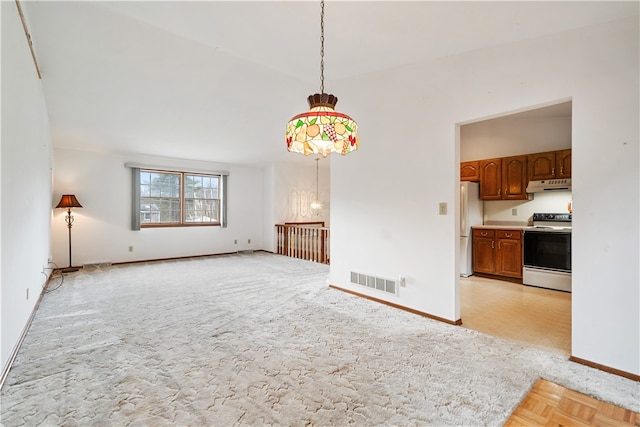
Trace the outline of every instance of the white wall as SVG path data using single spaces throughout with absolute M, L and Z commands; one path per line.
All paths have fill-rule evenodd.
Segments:
M 49 254 L 51 203 L 51 146 L 48 117 L 40 81 L 37 76 L 15 2 L 1 2 L 1 50 L 2 54 L 1 83 L 2 94 L 1 165 L 1 189 L 0 232 L 1 236 L 0 273 L 0 362 L 4 370 L 37 301 L 46 280 L 43 269 L 47 264 Z
M 526 117 L 516 114 L 489 120 L 485 120 L 460 126 L 460 155 L 461 161 L 477 160 L 566 149 L 571 148 L 571 116 L 545 117 Z
M 534 194 L 533 200 L 527 201 L 512 201 L 508 200 L 498 201 L 486 201 L 483 203 L 484 207 L 484 223 L 492 221 L 506 222 L 510 221 L 525 222 L 529 223 L 532 219 L 533 213 L 540 212 L 568 213 L 568 204 L 572 197 L 572 193 L 568 191 L 553 191 L 555 192 L 539 193 Z M 516 209 L 516 215 L 512 214 L 512 209 Z
M 324 221 L 326 227 L 330 227 L 330 158 L 320 158 L 317 173 L 315 157 L 307 156 L 304 160 L 288 163 L 275 163 L 268 166 L 265 172 L 265 195 L 269 195 L 266 201 L 264 227 L 266 237 L 264 250 L 276 251 L 275 242 L 274 225 L 289 222 L 307 222 Z M 317 214 L 311 211 L 310 204 L 316 197 L 316 187 L 319 200 L 323 202 L 323 209 Z M 292 157 L 298 154 L 291 154 Z
M 459 318 L 457 258 L 458 226 L 457 222 L 459 143 L 455 125 L 555 101 L 573 99 L 572 127 L 574 234 L 572 314 L 572 356 L 640 375 L 639 226 L 639 151 L 638 18 L 626 20 L 389 70 L 342 82 L 338 89 L 344 110 L 359 122 L 362 149 L 349 157 L 332 159 L 332 258 L 330 281 L 335 285 L 387 300 L 454 321 Z M 351 270 L 386 277 L 407 276 L 407 288 L 401 288 L 399 297 L 387 296 L 349 283 Z M 449 215 L 438 215 L 438 202 L 448 203 Z M 615 222 L 607 217 L 614 211 Z
M 99 153 L 86 151 L 54 149 L 54 205 L 62 194 L 75 194 L 84 208 L 73 210 L 75 219 L 72 230 L 73 265 L 102 262 L 123 262 L 232 252 L 249 249 L 262 249 L 265 237 L 263 228 L 264 196 L 263 170 L 259 168 L 162 158 L 122 153 Z M 228 227 L 186 227 L 144 228 L 139 231 L 131 231 L 131 170 L 123 165 L 128 162 L 134 162 L 146 165 L 171 169 L 190 168 L 206 171 L 226 171 L 230 173 L 228 180 Z M 65 210 L 55 209 L 52 221 L 52 251 L 55 262 L 61 266 L 68 266 L 68 235 L 64 220 Z M 133 251 L 129 252 L 128 247 L 133 245 Z
M 318 168 L 318 197 L 323 203 L 323 209 L 317 215 L 310 211 L 310 203 L 316 198 L 316 162 L 313 157 L 307 157 L 309 164 L 291 163 L 276 163 L 275 168 L 274 184 L 275 188 L 274 201 L 276 223 L 296 222 L 324 221 L 329 227 L 329 219 L 330 205 L 329 201 L 330 179 L 329 159 L 320 159 L 322 166 Z

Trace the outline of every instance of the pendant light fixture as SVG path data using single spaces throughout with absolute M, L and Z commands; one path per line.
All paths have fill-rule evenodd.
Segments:
M 288 123 L 286 133 L 286 142 L 288 151 L 306 155 L 313 154 L 320 154 L 324 157 L 333 152 L 345 155 L 359 148 L 356 122 L 350 116 L 334 111 L 338 98 L 333 95 L 324 92 L 324 0 L 321 0 L 321 15 L 320 26 L 321 30 L 320 69 L 320 93 L 313 94 L 308 97 L 310 111 L 294 116 Z
M 312 201 L 310 205 L 311 211 L 314 215 L 320 215 L 320 213 L 323 207 L 323 204 L 321 200 L 320 202 L 318 187 L 319 175 L 318 171 L 319 171 L 318 167 L 319 163 L 318 163 L 320 159 L 316 157 L 316 196 L 314 201 Z

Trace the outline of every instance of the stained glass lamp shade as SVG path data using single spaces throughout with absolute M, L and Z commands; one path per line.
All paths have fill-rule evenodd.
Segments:
M 345 155 L 359 148 L 359 139 L 357 133 L 357 124 L 352 118 L 345 114 L 335 111 L 335 106 L 338 100 L 334 95 L 323 93 L 308 96 L 310 111 L 294 116 L 287 125 L 286 140 L 288 151 L 306 155 L 313 154 L 319 154 L 324 157 L 333 152 Z

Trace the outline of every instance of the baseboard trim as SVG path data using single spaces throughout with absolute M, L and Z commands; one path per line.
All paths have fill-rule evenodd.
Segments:
M 190 259 L 195 258 L 203 258 L 220 256 L 235 255 L 239 254 L 243 251 L 235 251 L 233 252 L 228 252 L 209 254 L 195 255 L 175 257 L 138 260 L 131 261 L 113 262 L 112 265 L 120 265 L 133 264 L 153 262 L 157 262 L 174 261 Z M 252 252 L 262 252 L 273 253 L 265 250 L 258 249 L 252 250 Z
M 497 280 L 505 281 L 519 284 L 523 284 L 523 280 L 522 278 L 518 278 L 506 276 L 494 275 L 491 274 L 474 272 L 472 276 Z
M 568 357 L 570 361 L 577 363 L 606 372 L 623 377 L 636 381 L 640 382 L 640 375 L 638 375 L 624 371 L 604 365 L 600 364 L 584 359 L 573 356 Z
M 50 273 L 45 284 L 40 293 L 38 300 L 37 300 L 17 342 L 14 347 L 6 364 L 3 368 L 2 373 L 0 379 L 0 390 L 3 386 L 5 381 L 19 351 L 29 329 L 38 310 L 43 297 L 53 275 Z
M 424 317 L 434 320 L 457 326 L 462 324 L 461 319 L 454 321 L 434 315 L 397 304 L 381 299 L 347 289 L 334 285 L 329 284 L 329 287 L 337 290 L 357 296 L 363 298 L 386 305 Z

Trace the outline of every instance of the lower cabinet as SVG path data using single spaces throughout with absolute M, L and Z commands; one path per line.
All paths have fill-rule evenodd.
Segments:
M 473 266 L 474 272 L 517 278 L 522 278 L 522 230 L 516 230 L 488 229 L 480 228 L 473 228 Z

